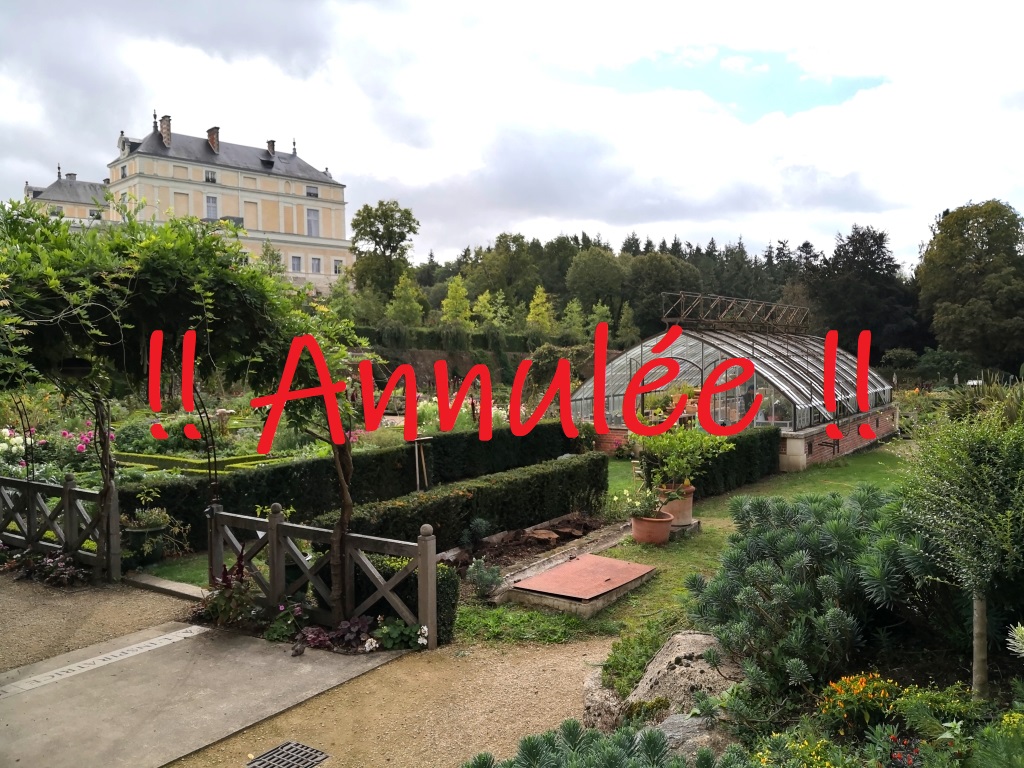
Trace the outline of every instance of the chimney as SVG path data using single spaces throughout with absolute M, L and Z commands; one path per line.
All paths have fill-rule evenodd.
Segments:
M 296 156 L 297 154 L 296 146 L 296 142 L 294 138 L 293 139 L 293 153 L 292 151 L 293 156 Z
M 61 180 L 62 176 L 61 167 L 59 163 L 58 162 L 57 169 L 57 180 Z
M 66 173 L 65 176 L 68 181 L 75 182 L 77 179 L 77 173 Z
M 103 184 L 109 186 L 110 182 L 110 179 L 108 178 L 104 178 L 103 180 Z
M 219 153 L 219 127 L 213 127 L 208 129 L 208 141 L 210 146 L 214 153 Z
M 275 140 L 267 140 L 267 149 L 269 154 L 274 155 L 276 150 L 275 149 Z
M 161 116 L 160 123 L 160 133 L 163 140 L 164 146 L 169 148 L 171 145 L 171 118 L 169 115 Z

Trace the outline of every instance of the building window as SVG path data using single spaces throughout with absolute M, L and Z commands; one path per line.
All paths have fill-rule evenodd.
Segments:
M 302 272 L 301 256 L 291 256 L 291 272 Z
M 311 266 L 310 271 L 314 274 L 321 274 L 321 259 L 318 257 L 311 257 Z
M 121 203 L 123 204 L 127 203 L 128 197 L 127 193 L 121 193 L 120 200 Z
M 319 197 L 318 191 L 318 187 L 314 186 L 306 186 L 306 197 L 317 198 Z
M 210 170 L 205 170 L 205 181 L 208 183 L 217 183 L 216 171 Z
M 63 213 L 63 209 L 61 206 L 57 206 L 49 206 L 49 216 L 58 216 Z
M 89 209 L 89 217 L 92 219 L 97 220 L 101 219 L 102 213 L 100 209 Z
M 206 196 L 206 218 L 213 220 L 218 219 L 217 202 L 217 196 Z
M 319 225 L 319 210 L 315 209 L 307 209 L 307 236 L 314 237 L 319 237 L 320 232 Z
M 127 165 L 122 165 L 120 168 L 120 178 L 124 180 L 127 176 Z
M 333 263 L 334 275 L 342 275 L 344 271 L 344 264 L 343 260 L 339 259 L 335 259 Z

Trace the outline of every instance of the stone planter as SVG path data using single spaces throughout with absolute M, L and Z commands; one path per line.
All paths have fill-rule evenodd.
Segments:
M 674 518 L 669 514 L 661 512 L 658 517 L 642 518 L 635 517 L 631 518 L 632 536 L 637 543 L 663 545 L 669 541 Z
M 665 486 L 658 489 L 659 495 L 663 503 L 661 511 L 672 515 L 674 519 L 673 526 L 681 526 L 690 525 L 693 520 L 692 514 L 693 498 L 696 488 L 692 485 L 685 486 Z M 678 494 L 682 498 L 668 500 L 667 496 L 673 493 Z

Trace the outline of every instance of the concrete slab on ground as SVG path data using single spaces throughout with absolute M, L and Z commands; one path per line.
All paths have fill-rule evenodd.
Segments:
M 252 725 L 399 657 L 402 651 L 346 655 L 308 649 L 301 656 L 291 657 L 291 646 L 224 631 L 177 623 L 168 624 L 5 673 L 0 678 L 0 765 L 45 766 L 49 768 L 157 768 Z

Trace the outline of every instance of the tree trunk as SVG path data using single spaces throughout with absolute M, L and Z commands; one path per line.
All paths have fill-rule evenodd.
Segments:
M 339 624 L 344 618 L 344 602 L 346 590 L 345 577 L 345 550 L 347 533 L 353 510 L 353 503 L 350 491 L 350 485 L 353 473 L 353 466 L 350 443 L 346 442 L 340 445 L 332 443 L 332 453 L 339 480 L 342 502 L 341 513 L 333 531 L 331 543 L 331 572 L 332 582 L 331 597 L 334 624 Z
M 972 684 L 974 699 L 988 699 L 989 693 L 987 646 L 987 599 L 984 594 L 975 594 L 973 600 L 973 661 Z

